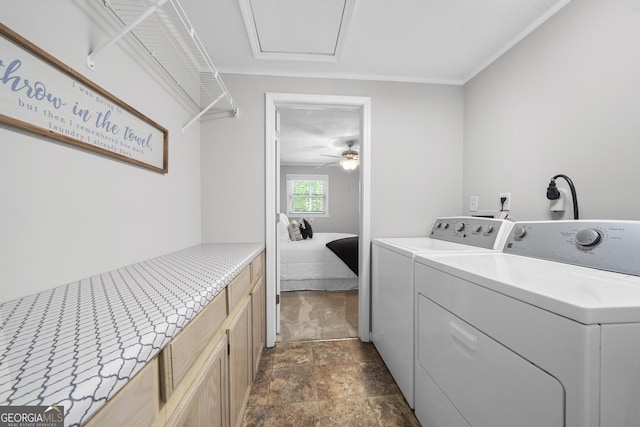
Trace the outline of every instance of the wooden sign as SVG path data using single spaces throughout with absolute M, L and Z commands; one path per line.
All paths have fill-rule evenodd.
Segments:
M 164 173 L 168 173 L 168 131 L 153 121 L 74 70 L 59 61 L 0 23 L 0 123 L 4 123 L 153 170 Z

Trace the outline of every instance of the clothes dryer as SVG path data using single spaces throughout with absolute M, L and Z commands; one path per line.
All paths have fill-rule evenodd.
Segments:
M 436 427 L 540 427 L 611 427 L 640 425 L 640 221 L 544 221 L 515 223 L 502 252 L 448 255 L 442 254 L 422 254 L 415 257 L 415 312 L 416 316 L 415 391 L 416 416 L 422 425 Z
M 428 237 L 398 238 L 375 238 L 372 243 L 372 341 L 384 361 L 410 406 L 414 407 L 414 258 L 418 253 L 455 253 L 488 252 L 500 250 L 513 224 L 508 221 L 489 218 L 461 217 L 444 217 L 436 219 Z

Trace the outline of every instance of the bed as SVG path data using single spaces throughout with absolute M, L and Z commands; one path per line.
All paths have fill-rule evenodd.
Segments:
M 313 233 L 312 238 L 294 241 L 290 240 L 288 232 L 281 232 L 279 240 L 280 246 L 280 269 L 281 291 L 306 290 L 342 290 L 357 289 L 358 285 L 357 266 L 357 235 L 348 233 Z M 347 261 L 355 255 L 356 263 L 350 262 L 351 268 L 332 250 L 327 247 L 328 242 L 339 253 L 343 252 L 347 254 Z M 281 220 L 280 225 L 286 230 L 287 223 Z

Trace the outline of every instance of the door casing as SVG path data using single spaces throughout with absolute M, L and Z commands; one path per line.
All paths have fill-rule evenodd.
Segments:
M 370 255 L 371 247 L 370 224 L 371 116 L 371 101 L 369 97 L 280 93 L 266 93 L 265 104 L 265 190 L 266 210 L 265 214 L 266 270 L 266 305 L 267 328 L 266 345 L 271 348 L 275 345 L 277 329 L 276 306 L 277 252 L 277 214 L 279 210 L 276 186 L 277 179 L 276 175 L 278 158 L 276 151 L 276 112 L 278 107 L 305 106 L 359 107 L 361 111 L 361 136 L 359 156 L 360 160 L 359 241 L 359 251 L 358 334 L 361 341 L 366 342 L 370 341 Z

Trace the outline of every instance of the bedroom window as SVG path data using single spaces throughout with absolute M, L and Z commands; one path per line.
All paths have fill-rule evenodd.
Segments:
M 287 174 L 286 178 L 287 182 L 287 214 L 293 216 L 297 215 L 319 217 L 329 217 L 328 205 L 329 187 L 328 175 L 297 175 Z

